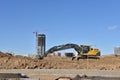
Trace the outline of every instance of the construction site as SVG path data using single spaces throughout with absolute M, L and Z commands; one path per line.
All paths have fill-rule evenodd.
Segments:
M 119 76 L 120 72 L 120 58 L 119 54 L 120 50 L 119 48 L 115 48 L 114 54 L 108 55 L 101 55 L 101 53 L 100 49 L 94 48 L 93 48 L 89 45 L 81 45 L 70 43 L 65 44 L 56 46 L 54 46 L 46 51 L 46 38 L 45 34 L 38 34 L 36 31 L 36 42 L 37 52 L 35 56 L 29 56 L 17 55 L 10 53 L 0 52 L 0 72 L 2 76 L 0 76 L 1 79 L 4 78 L 6 79 L 13 78 L 15 79 L 20 77 L 11 77 L 11 75 L 18 75 L 18 73 L 25 74 L 30 78 L 35 78 L 36 80 L 40 79 L 41 80 L 109 80 L 119 80 L 120 78 Z M 55 52 L 68 49 L 70 49 L 73 48 L 76 52 L 76 54 L 70 53 L 65 53 L 65 56 L 61 56 L 61 55 L 59 52 L 56 56 Z M 9 76 L 6 75 L 10 74 L 9 75 Z

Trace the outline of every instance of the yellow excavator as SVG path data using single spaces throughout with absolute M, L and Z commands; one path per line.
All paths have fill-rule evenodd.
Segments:
M 77 55 L 73 56 L 72 59 L 73 61 L 76 57 L 78 61 L 80 58 L 100 58 L 98 56 L 102 55 L 101 54 L 99 49 L 95 48 L 93 48 L 89 45 L 80 45 L 74 44 L 68 43 L 70 44 L 65 44 L 57 46 L 55 46 L 49 49 L 45 54 L 46 55 L 52 53 L 56 51 L 68 49 L 73 48 L 77 53 Z
M 73 56 L 72 60 L 75 58 L 77 58 L 78 61 L 81 57 L 83 59 L 86 58 L 93 58 L 91 59 L 95 58 L 93 59 L 98 59 L 101 54 L 100 50 L 96 48 L 92 48 L 91 45 L 80 45 L 81 51 L 81 53 L 76 55 L 77 56 Z

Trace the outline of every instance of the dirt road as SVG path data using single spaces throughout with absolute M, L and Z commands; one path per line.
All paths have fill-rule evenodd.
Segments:
M 96 76 L 111 77 L 120 77 L 120 70 L 95 70 L 87 69 L 89 70 L 83 69 L 2 69 L 1 71 L 0 69 L 0 73 L 20 73 L 25 74 L 32 78 L 40 78 L 42 80 L 49 80 L 47 79 L 52 80 L 53 80 L 61 76 L 70 77 L 75 77 L 77 75 L 81 75 L 81 76 L 85 74 L 88 76 Z

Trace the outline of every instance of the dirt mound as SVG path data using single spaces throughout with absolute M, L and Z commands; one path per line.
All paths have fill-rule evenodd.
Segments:
M 0 52 L 0 57 L 9 57 L 14 56 L 10 53 L 8 53 L 6 52 L 7 53 Z
M 65 57 L 46 57 L 42 60 L 38 60 L 30 58 L 31 57 L 18 56 L 14 56 L 10 54 L 6 53 L 0 53 L 0 69 L 94 69 L 105 70 L 109 70 L 120 69 L 120 57 L 112 56 L 101 56 L 100 59 L 80 59 L 79 61 L 75 60 L 72 61 L 71 58 Z

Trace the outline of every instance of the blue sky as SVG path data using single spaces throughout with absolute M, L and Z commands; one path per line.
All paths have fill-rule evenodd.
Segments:
M 96 47 L 100 49 L 102 54 L 110 54 L 114 52 L 114 47 L 119 46 L 120 46 L 120 36 L 119 38 L 120 30 L 120 0 L 0 0 L 0 47 L 0 51 L 9 52 L 13 52 L 16 54 L 29 54 L 34 53 L 36 52 L 35 47 L 36 46 L 35 39 L 35 35 L 32 33 L 35 31 L 46 34 L 47 40 L 46 38 L 47 44 L 46 45 L 47 49 L 48 49 L 56 45 L 64 44 L 68 43 L 85 44 L 90 44 L 94 47 Z

